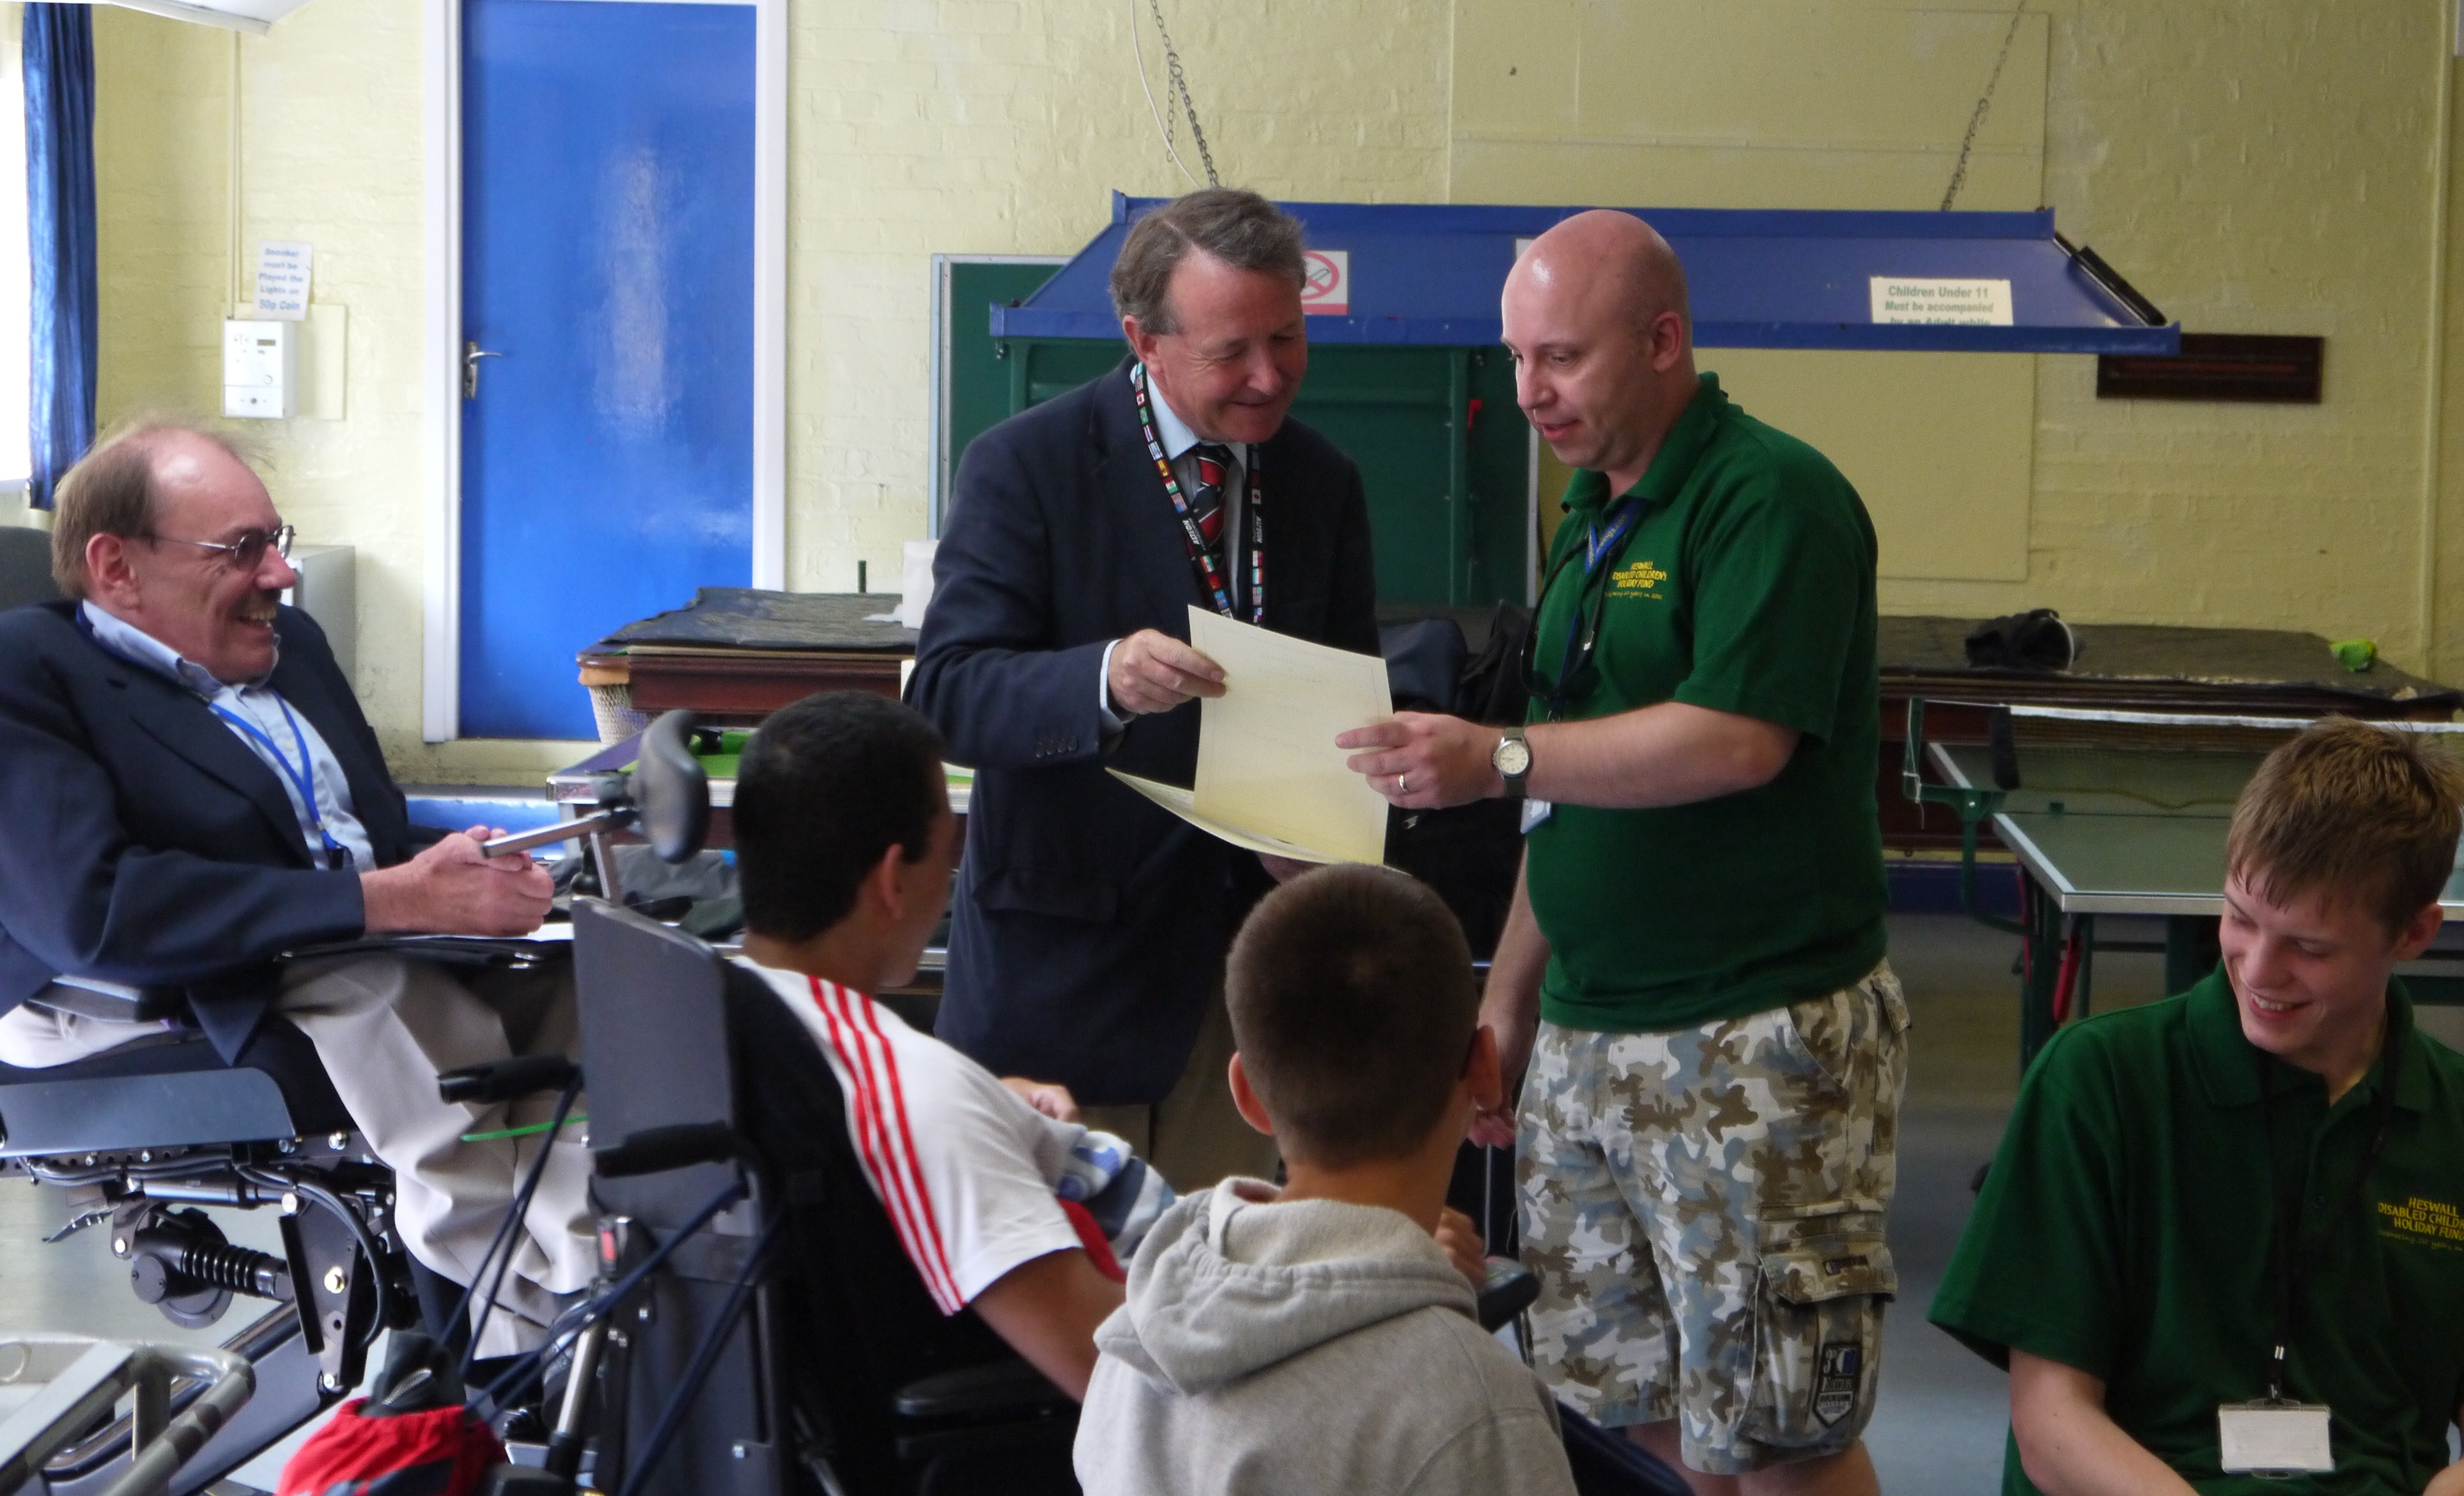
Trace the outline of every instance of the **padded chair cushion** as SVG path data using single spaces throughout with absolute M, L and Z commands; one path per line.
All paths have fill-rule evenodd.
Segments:
M 60 595 L 52 578 L 50 565 L 51 539 L 49 533 L 19 525 L 0 525 L 0 609 L 55 600 Z

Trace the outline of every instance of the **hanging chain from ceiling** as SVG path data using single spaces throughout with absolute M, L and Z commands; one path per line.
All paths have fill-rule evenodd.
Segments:
M 1186 115 L 1209 187 L 1220 187 L 1221 183 L 1192 100 L 1181 63 L 1165 25 L 1160 0 L 1150 0 L 1151 11 L 1162 44 L 1168 76 L 1168 99 L 1177 93 L 1182 114 Z M 1167 123 L 1167 146 L 1171 148 L 1171 126 Z M 1178 157 L 1176 149 L 1173 153 L 1177 165 Z
M 1941 206 L 1942 210 L 1950 211 L 1965 183 L 1971 151 L 1988 113 L 2005 65 L 2027 10 L 2026 0 L 2019 0 L 1996 57 L 1986 87 L 1975 105 L 1962 142 L 1952 176 Z

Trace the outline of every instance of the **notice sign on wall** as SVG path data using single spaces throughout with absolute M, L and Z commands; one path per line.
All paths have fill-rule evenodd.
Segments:
M 1301 297 L 1306 315 L 1349 316 L 1349 253 L 1341 250 L 1308 250 L 1304 258 L 1306 278 Z
M 254 308 L 256 317 L 303 321 L 307 318 L 313 253 L 309 242 L 264 241 L 259 244 Z
M 2013 324 L 2012 284 L 2008 278 L 1926 278 L 1874 276 L 1870 277 L 1871 319 L 1876 324 L 1988 325 L 2007 326 Z

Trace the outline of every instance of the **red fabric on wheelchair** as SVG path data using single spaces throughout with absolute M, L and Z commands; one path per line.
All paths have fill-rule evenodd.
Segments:
M 287 1463 L 278 1481 L 277 1496 L 476 1496 L 489 1469 L 507 1461 L 503 1447 L 489 1427 L 467 1408 L 459 1405 L 383 1417 L 365 1416 L 366 1398 L 348 1400 Z

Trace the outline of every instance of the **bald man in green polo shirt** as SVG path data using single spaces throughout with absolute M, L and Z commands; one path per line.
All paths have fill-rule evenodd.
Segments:
M 2464 1467 L 2448 1463 L 2448 1430 L 2464 1418 L 2464 1057 L 2416 1029 L 2396 964 L 2421 955 L 2436 934 L 2456 848 L 2464 772 L 2414 736 L 2332 718 L 2271 754 L 2238 802 L 2229 834 L 2219 970 L 2180 997 L 2079 1022 L 2059 1032 L 2036 1059 L 1930 1313 L 1934 1322 L 2009 1371 L 2013 1432 L 2003 1470 L 2005 1495 L 2457 1496 Z
M 1877 1391 L 1881 1307 L 1897 1285 L 1883 1237 L 1905 1064 L 1906 1009 L 1884 959 L 1884 887 L 1874 789 L 1879 731 L 1874 532 L 1857 494 L 1820 452 L 1744 413 L 1693 360 L 1683 270 L 1662 238 L 1632 214 L 1596 210 L 1573 217 L 1536 239 L 1508 275 L 1501 308 L 1523 411 L 1574 475 L 1532 628 L 1529 723 L 1508 731 L 1417 713 L 1337 739 L 1382 795 L 1414 809 L 1505 794 L 1526 798 L 1527 857 L 1483 1003 L 1521 1105 L 1476 1121 L 1475 1138 L 1518 1145 L 1526 1258 L 1544 1286 L 1532 1314 L 1536 1363 L 1564 1401 L 1684 1468 L 1697 1493 L 1874 1492 L 1876 1478 L 1859 1441 Z

